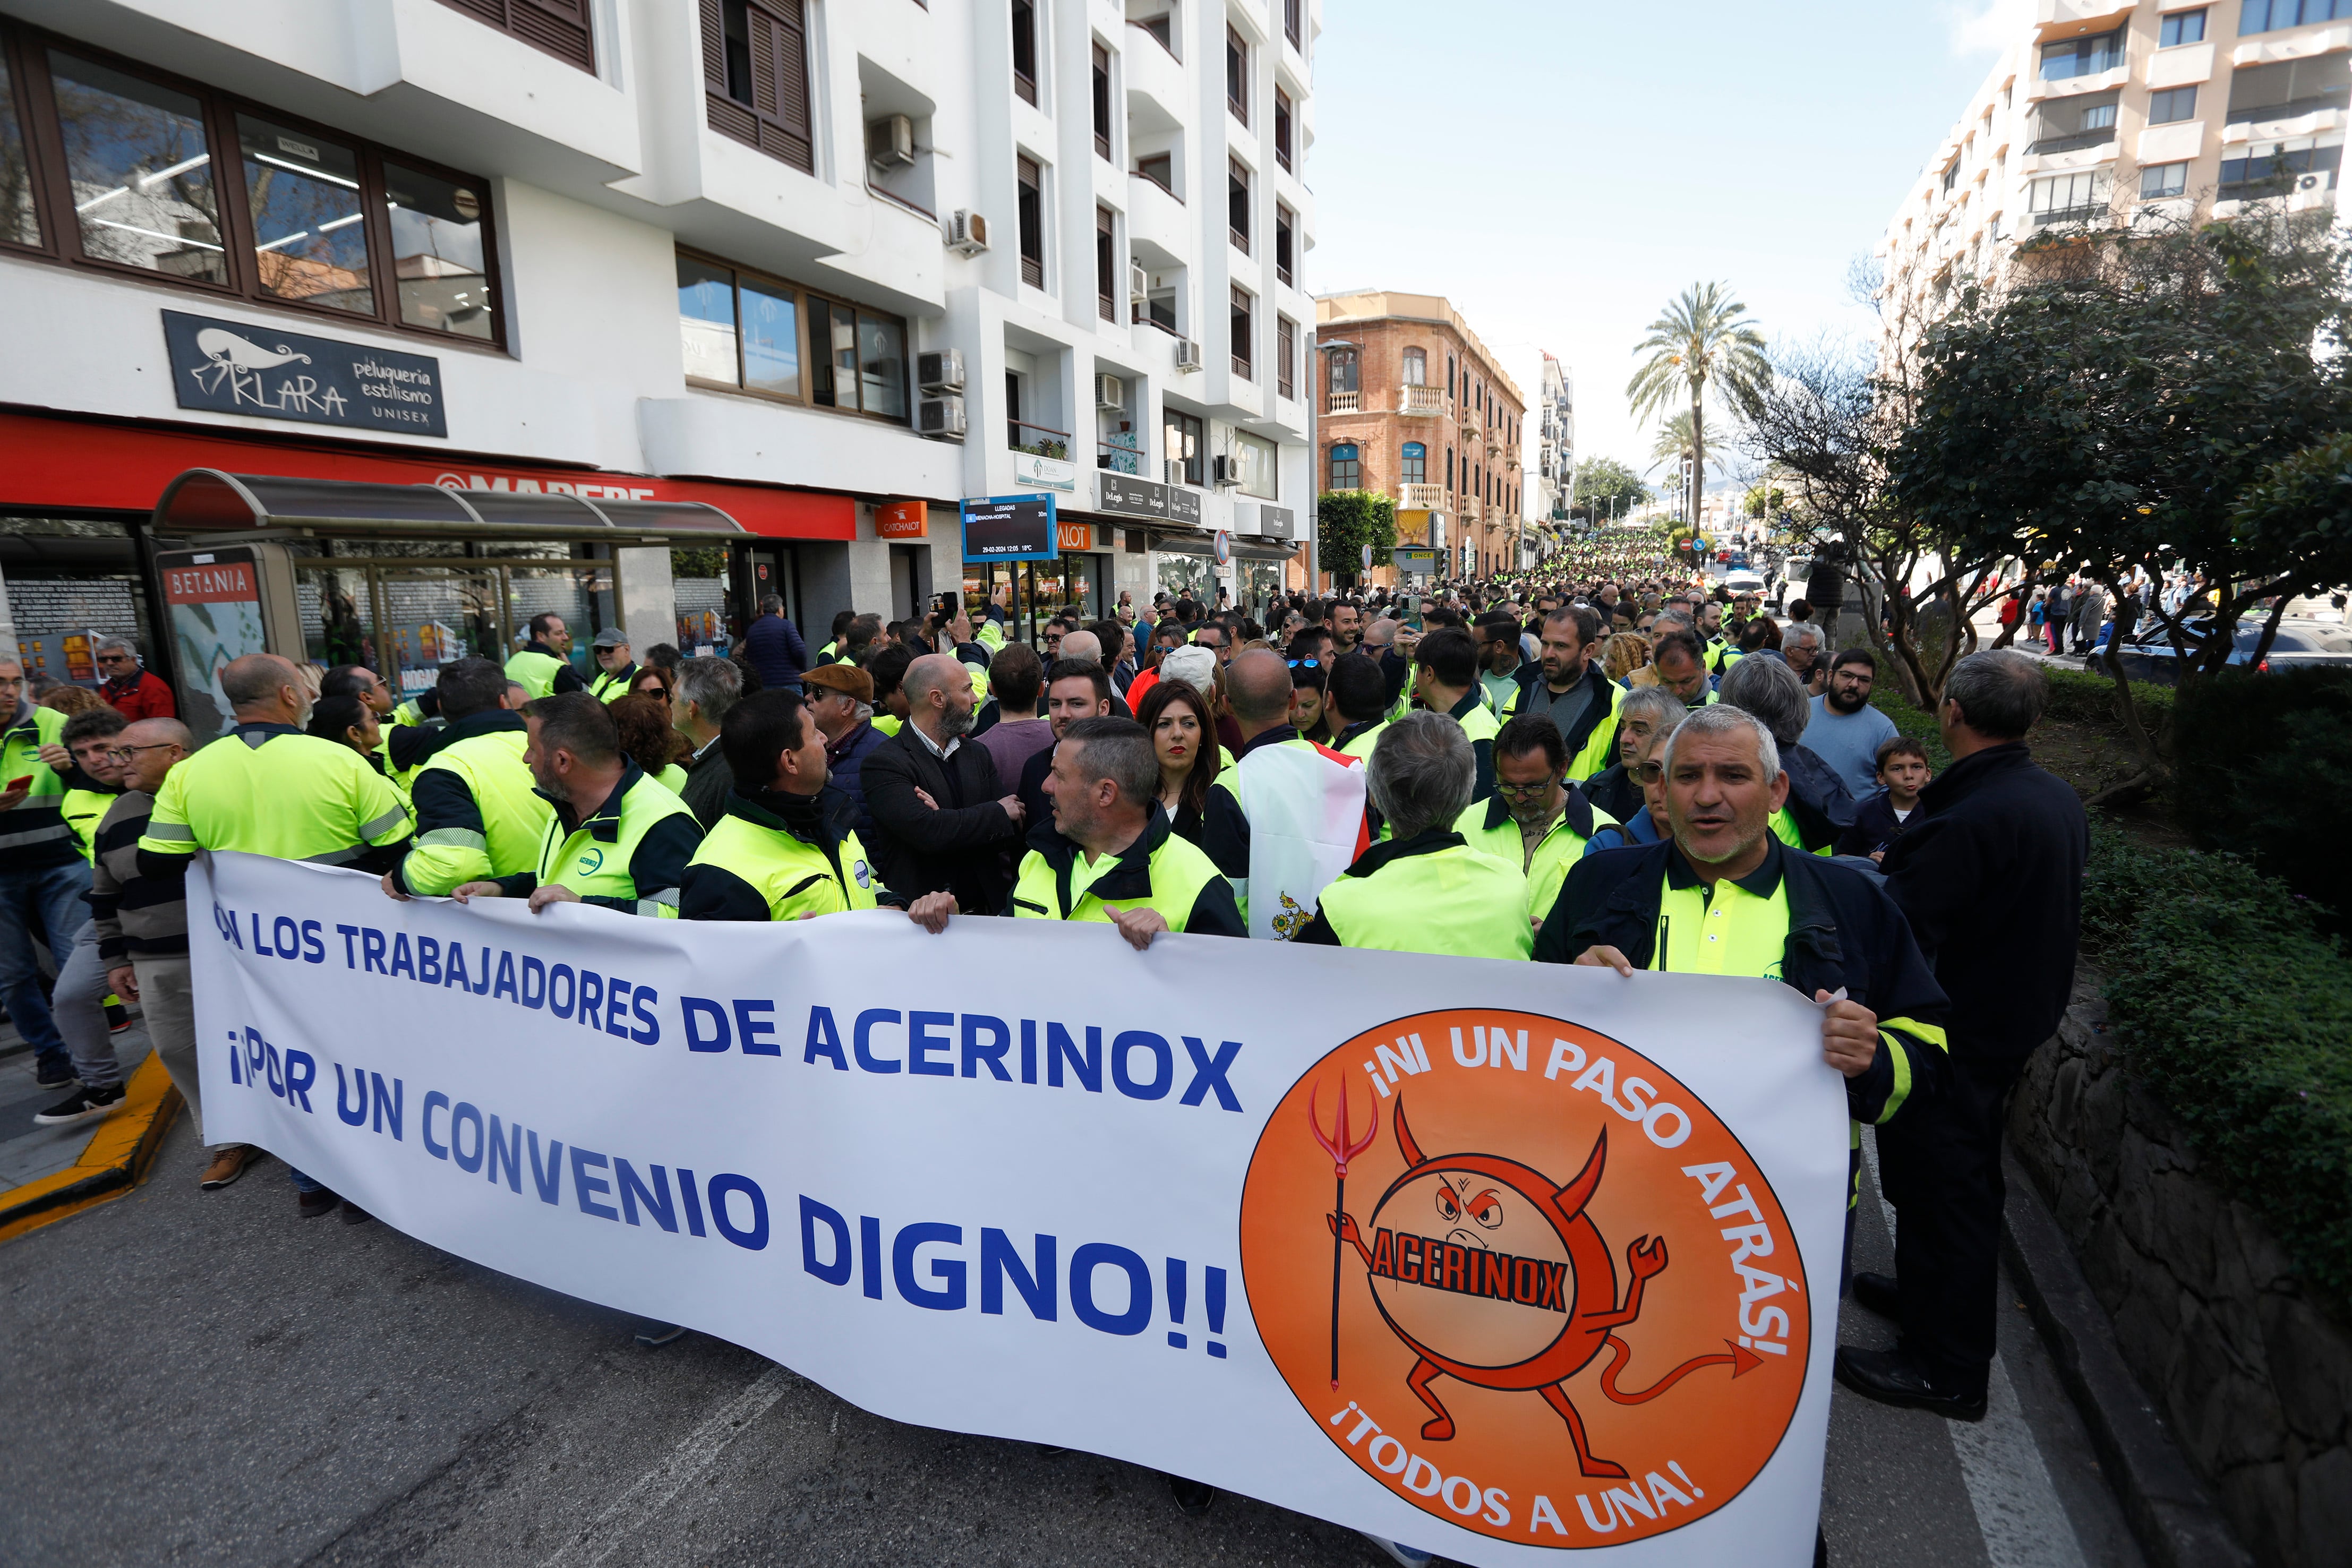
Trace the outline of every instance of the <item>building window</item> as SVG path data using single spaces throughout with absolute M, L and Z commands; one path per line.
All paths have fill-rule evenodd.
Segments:
M 1278 449 L 1273 442 L 1236 428 L 1232 434 L 1231 454 L 1237 470 L 1237 488 L 1241 494 L 1266 500 L 1278 499 Z
M 1227 30 L 1225 57 L 1226 89 L 1229 110 L 1244 127 L 1250 123 L 1248 47 L 1238 30 L 1229 25 Z
M 436 169 L 203 89 L 120 67 L 92 52 L 37 47 L 0 53 L 0 243 L 44 249 L 64 259 L 201 286 L 263 303 L 491 342 L 501 341 L 486 181 Z M 237 142 L 233 166 L 215 155 L 228 135 Z
M 1092 46 L 1092 112 L 1095 144 L 1097 154 L 1108 161 L 1112 157 L 1112 130 L 1110 58 L 1109 53 L 1100 43 Z
M 2244 0 L 2241 14 L 2241 35 L 2244 35 L 2352 16 L 2352 0 Z
M 2232 74 L 2226 119 L 2231 122 L 2278 120 L 2294 118 L 2324 109 L 2352 107 L 2352 56 L 2337 53 L 2268 64 L 2238 68 Z
M 1426 450 L 1424 443 L 1410 442 L 1402 444 L 1401 457 L 1401 483 L 1416 486 L 1424 484 L 1426 473 Z
M 1403 385 L 1412 387 L 1425 386 L 1427 380 L 1427 358 L 1425 350 L 1417 347 L 1404 349 L 1402 357 L 1402 377 Z
M 752 146 L 805 172 L 814 172 L 805 22 L 803 0 L 699 0 L 708 120 L 710 129 Z
M 2038 111 L 2035 122 L 2035 139 L 2027 150 L 2031 154 L 2060 152 L 2108 143 L 2115 140 L 2119 94 L 2107 92 L 2046 101 Z
M 2141 170 L 2140 193 L 2141 199 L 2156 199 L 2179 196 L 2185 193 L 2189 164 L 2184 162 L 2145 167 Z
M 1096 263 L 1097 277 L 1098 313 L 1103 320 L 1117 321 L 1117 253 L 1115 244 L 1115 215 L 1109 209 L 1098 205 L 1097 214 L 1096 246 Z
M 1011 0 L 1011 51 L 1014 89 L 1023 99 L 1034 106 L 1039 105 L 1034 6 L 1031 0 Z
M 1229 162 L 1228 196 L 1230 243 L 1246 255 L 1251 247 L 1251 170 L 1236 159 Z
M 2255 199 L 2285 194 L 2309 178 L 2319 190 L 2330 187 L 2339 168 L 2344 147 L 2339 144 L 2322 148 L 2281 149 L 2262 155 L 2222 160 L 2217 200 Z
M 1042 169 L 1037 162 L 1024 156 L 1016 158 L 1018 239 L 1022 281 L 1029 286 L 1041 288 L 1045 287 L 1044 259 L 1045 256 L 1044 209 L 1042 198 Z
M 1160 153 L 1143 157 L 1138 160 L 1136 170 L 1137 174 L 1155 184 L 1172 196 L 1172 153 Z
M 806 291 L 793 284 L 681 251 L 676 261 L 684 371 L 688 380 L 698 384 L 734 388 L 780 401 L 818 406 L 901 423 L 908 420 L 908 402 L 905 323 L 901 319 Z
M 1941 190 L 1947 193 L 1950 193 L 1956 185 L 1961 167 L 1961 160 L 1956 158 L 1952 163 L 1944 171 L 1941 181 Z
M 1276 388 L 1278 396 L 1285 399 L 1296 399 L 1297 326 L 1289 318 L 1277 315 L 1276 345 Z
M 2200 42 L 2205 39 L 2207 13 L 2201 9 L 2166 16 L 2160 20 L 2159 47 L 2166 47 Z
M 1327 391 L 1335 393 L 1354 393 L 1358 392 L 1360 364 L 1358 351 L 1350 347 L 1331 350 L 1328 355 Z
M 1283 0 L 1285 37 L 1295 49 L 1303 49 L 1303 12 L 1306 0 Z
M 1454 399 L 1456 391 L 1456 361 L 1454 355 L 1448 354 L 1446 363 L 1446 394 L 1449 400 Z
M 586 71 L 594 72 L 594 61 L 588 0 L 444 0 L 444 4 Z
M 2195 118 L 2198 90 L 2195 85 L 2154 92 L 2149 99 L 2148 123 L 2153 125 L 2189 120 Z
M 1450 445 L 1445 448 L 1444 456 L 1444 483 L 1447 492 L 1454 493 L 1456 489 L 1455 462 L 1454 450 Z
M 1230 310 L 1231 352 L 1233 373 L 1245 380 L 1254 379 L 1254 298 L 1248 291 L 1236 287 L 1232 289 Z
M 1295 287 L 1296 216 L 1286 205 L 1277 203 L 1275 253 L 1276 269 L 1278 282 L 1286 287 Z
M 1163 406 L 1163 436 L 1167 459 L 1171 467 L 1171 481 L 1197 487 L 1203 484 L 1204 426 L 1199 417 Z
M 1286 172 L 1294 172 L 1293 135 L 1293 103 L 1286 90 L 1277 86 L 1275 90 L 1274 145 L 1278 165 Z
M 2057 80 L 2098 74 L 2125 65 L 2125 31 L 2118 29 L 2109 32 L 2046 46 L 2041 51 L 2040 76 L 2042 80 Z M 2250 6 L 2258 0 L 2248 0 Z
M 2029 208 L 2037 225 L 2089 219 L 2104 215 L 2108 201 L 2108 179 L 2104 171 L 2082 171 L 2032 182 L 2029 193 Z
M 1334 491 L 1352 491 L 1360 487 L 1361 471 L 1358 446 L 1352 443 L 1339 443 L 1330 446 L 1328 455 L 1328 488 Z

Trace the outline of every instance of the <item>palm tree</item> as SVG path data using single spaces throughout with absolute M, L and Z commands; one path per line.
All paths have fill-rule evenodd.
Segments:
M 1770 375 L 1762 333 L 1744 319 L 1748 308 L 1730 296 L 1725 285 L 1710 282 L 1687 287 L 1649 327 L 1650 335 L 1634 350 L 1644 358 L 1626 388 L 1632 413 L 1638 421 L 1688 395 L 1689 452 L 1693 459 L 1689 517 L 1696 521 L 1697 494 L 1703 490 L 1705 460 L 1705 399 L 1710 377 L 1737 407 L 1748 405 L 1762 394 Z
M 1693 419 L 1688 410 L 1680 410 L 1661 423 L 1650 455 L 1654 462 L 1643 472 L 1645 476 L 1670 463 L 1679 465 L 1690 459 L 1694 452 Z

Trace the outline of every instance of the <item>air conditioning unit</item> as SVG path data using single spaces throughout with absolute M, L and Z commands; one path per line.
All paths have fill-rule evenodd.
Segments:
M 1189 340 L 1179 340 L 1176 345 L 1175 359 L 1176 371 L 1186 372 L 1200 371 L 1202 367 L 1202 358 L 1200 345 L 1195 341 Z
M 1211 476 L 1213 485 L 1221 488 L 1235 486 L 1241 482 L 1240 465 L 1231 455 L 1218 455 L 1211 458 Z
M 984 214 L 966 210 L 956 210 L 950 216 L 944 229 L 947 246 L 968 256 L 979 255 L 989 249 L 988 226 Z
M 1180 486 L 1186 483 L 1185 465 L 1181 459 L 1163 459 L 1163 483 L 1172 486 Z
M 926 398 L 919 402 L 919 431 L 923 436 L 960 440 L 966 434 L 967 423 L 964 399 L 959 395 L 949 395 L 937 398 Z
M 1126 386 L 1119 377 L 1107 374 L 1097 374 L 1096 381 L 1096 393 L 1097 407 L 1108 410 L 1124 410 L 1126 403 Z
M 1131 264 L 1129 292 L 1132 298 L 1139 300 L 1145 298 L 1150 293 L 1149 274 L 1140 264 Z
M 922 391 L 957 392 L 962 392 L 965 382 L 964 368 L 959 350 L 947 350 L 919 353 L 917 357 L 918 381 Z
M 893 114 L 868 123 L 867 133 L 869 163 L 877 171 L 910 165 L 915 162 L 914 127 L 911 118 L 904 114 Z
M 2306 192 L 2322 188 L 2326 183 L 2326 176 L 2318 173 L 2306 173 L 2298 178 L 2296 190 Z

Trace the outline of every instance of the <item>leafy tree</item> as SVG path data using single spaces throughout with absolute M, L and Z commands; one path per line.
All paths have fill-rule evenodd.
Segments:
M 1633 418 L 1643 419 L 1686 397 L 1689 407 L 1689 454 L 1693 458 L 1693 507 L 1704 484 L 1706 452 L 1705 403 L 1709 380 L 1735 411 L 1748 406 L 1770 381 L 1763 335 L 1745 318 L 1748 308 L 1730 296 L 1725 285 L 1711 282 L 1691 286 L 1649 326 L 1650 336 L 1635 348 L 1636 356 L 1646 355 L 1628 385 L 1626 393 Z
M 2177 653 L 2183 684 L 2210 678 L 2228 663 L 2239 621 L 2254 606 L 2347 575 L 2340 433 L 2352 428 L 2352 370 L 2344 355 L 2352 294 L 2345 248 L 2322 214 L 2289 214 L 2260 207 L 2237 220 L 2196 228 L 2116 230 L 2067 236 L 2021 255 L 2029 281 L 2002 297 L 1968 289 L 1955 312 L 1925 337 L 1916 413 L 1890 456 L 1894 496 L 1929 526 L 1980 553 L 2011 555 L 2090 576 L 2106 587 L 2123 642 L 2139 609 L 2123 590 L 2174 567 L 2200 570 L 2214 587 L 2210 615 L 2172 615 L 2156 600 L 2147 611 Z M 2119 789 L 2162 785 L 2170 776 L 2112 652 L 2107 664 L 2144 771 Z
M 1651 490 L 1630 467 L 1612 457 L 1592 457 L 1577 464 L 1574 481 L 1575 500 L 1570 514 L 1597 521 L 1629 512 L 1653 498 Z
M 1776 517 L 1787 506 L 1787 493 L 1780 487 L 1759 483 L 1750 487 L 1744 498 L 1744 511 L 1748 517 L 1760 519 L 1769 516 Z
M 1317 513 L 1319 559 L 1324 569 L 1349 577 L 1360 571 L 1363 548 L 1369 545 L 1374 563 L 1385 563 L 1396 544 L 1395 506 L 1386 495 L 1364 491 L 1325 492 L 1318 497 Z

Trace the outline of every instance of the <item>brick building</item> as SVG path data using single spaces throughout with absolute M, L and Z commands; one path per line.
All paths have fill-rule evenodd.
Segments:
M 1315 454 L 1319 490 L 1370 490 L 1391 496 L 1398 509 L 1399 542 L 1444 549 L 1448 573 L 1483 575 L 1512 570 L 1520 558 L 1524 485 L 1520 458 L 1525 397 L 1461 316 L 1441 297 L 1364 290 L 1317 298 L 1318 389 Z

